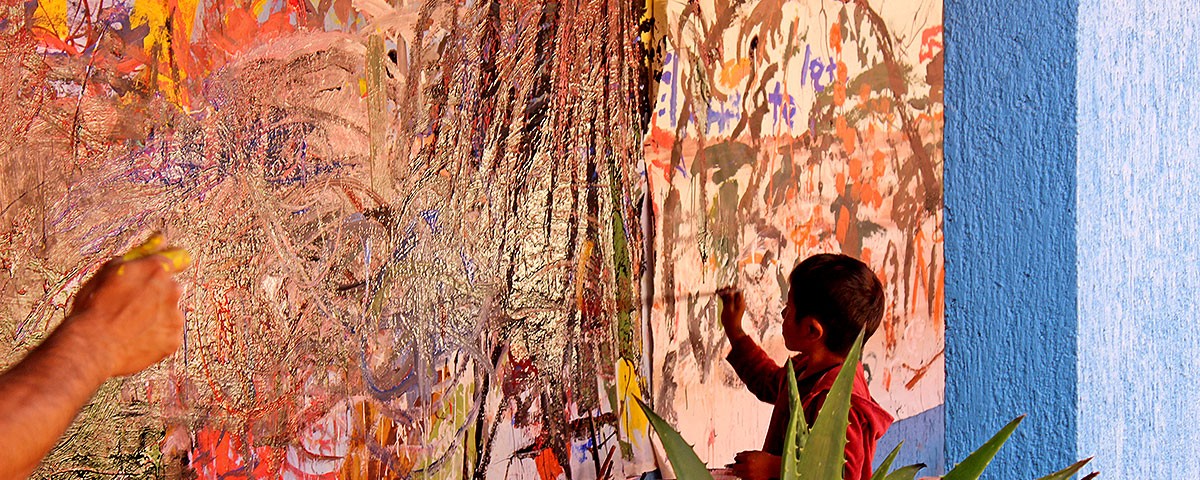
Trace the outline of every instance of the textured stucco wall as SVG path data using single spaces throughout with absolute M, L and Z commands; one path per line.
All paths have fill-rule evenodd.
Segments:
M 1094 467 L 1106 478 L 1200 478 L 1200 369 L 1200 219 L 1200 6 L 1180 0 L 1129 0 L 1122 2 L 1087 0 L 1080 2 L 1078 40 L 1078 322 L 1078 453 L 1082 456 L 1097 455 Z
M 949 465 L 962 459 L 1014 416 L 1028 413 L 1028 418 L 996 459 L 985 478 L 1000 479 L 1034 478 L 1070 464 L 1075 456 L 1076 404 L 1075 177 L 1075 41 L 1076 1 L 1034 0 L 1018 3 L 994 0 L 946 1 L 946 153 L 945 172 L 947 305 L 946 348 L 946 452 Z
M 944 433 L 945 410 L 943 405 L 911 417 L 894 422 L 884 436 L 878 441 L 873 466 L 877 468 L 900 442 L 905 442 L 894 460 L 894 467 L 916 464 L 923 464 L 927 467 L 920 471 L 920 476 L 930 476 L 944 474 L 946 470 L 945 462 Z

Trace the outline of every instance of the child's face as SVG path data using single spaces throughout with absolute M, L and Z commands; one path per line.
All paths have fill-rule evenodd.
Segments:
M 806 355 L 823 346 L 820 327 L 814 317 L 800 317 L 789 290 L 786 305 L 781 315 L 783 320 L 782 331 L 786 349 Z
M 796 308 L 793 301 L 791 292 L 789 288 L 786 305 L 782 313 L 782 334 L 784 338 L 786 348 L 792 351 L 800 351 L 803 346 L 803 340 L 800 327 L 799 320 L 796 316 Z

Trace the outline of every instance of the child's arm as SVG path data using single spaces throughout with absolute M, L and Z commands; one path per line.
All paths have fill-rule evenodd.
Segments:
M 722 301 L 721 322 L 732 348 L 726 358 L 739 377 L 753 394 L 762 401 L 768 403 L 775 403 L 780 391 L 785 370 L 774 362 L 758 344 L 743 330 L 742 319 L 745 309 L 745 303 L 743 293 L 732 287 L 726 287 L 717 292 Z

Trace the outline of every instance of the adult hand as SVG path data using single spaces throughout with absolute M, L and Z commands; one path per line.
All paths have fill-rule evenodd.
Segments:
M 190 256 L 181 249 L 160 248 L 164 242 L 162 235 L 156 235 L 123 257 L 109 261 L 83 285 L 75 297 L 70 314 L 50 335 L 19 362 L 0 374 L 0 438 L 0 478 L 24 478 L 29 476 L 101 385 L 110 377 L 135 373 L 175 351 L 183 340 L 183 317 L 178 305 L 180 289 L 171 276 L 190 265 Z
M 762 451 L 744 451 L 734 455 L 735 463 L 728 465 L 734 475 L 741 479 L 752 480 L 767 480 L 779 478 L 781 473 L 781 457 Z
M 743 293 L 734 286 L 727 286 L 718 290 L 717 294 L 722 303 L 720 316 L 720 320 L 727 336 L 731 340 L 741 337 L 746 335 L 742 326 L 742 320 L 745 310 L 745 301 Z
M 75 298 L 71 311 L 60 327 L 64 335 L 82 335 L 92 347 L 95 360 L 105 366 L 109 376 L 121 376 L 135 373 L 157 362 L 177 350 L 182 341 L 184 326 L 183 315 L 178 305 L 182 290 L 171 276 L 190 266 L 190 256 L 182 249 L 160 248 L 165 241 L 161 235 L 155 234 L 145 243 L 124 256 L 109 261 L 81 287 Z

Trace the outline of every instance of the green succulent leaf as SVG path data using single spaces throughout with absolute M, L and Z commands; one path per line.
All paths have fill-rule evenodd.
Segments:
M 784 438 L 783 457 L 781 461 L 781 480 L 793 480 L 798 478 L 799 466 L 799 453 L 805 446 L 811 431 L 804 417 L 803 408 L 798 408 L 801 403 L 798 392 L 797 382 L 791 359 L 786 362 L 785 368 L 789 389 L 789 398 L 791 407 L 789 423 Z
M 978 479 L 982 473 L 1003 445 L 1009 438 L 1023 419 L 1024 414 L 1011 421 L 990 439 L 944 476 L 942 480 L 971 480 Z
M 1093 456 L 1079 461 L 1059 471 L 1040 478 L 1037 480 L 1066 480 L 1072 477 L 1088 463 L 1092 460 Z
M 818 414 L 805 446 L 800 452 L 795 479 L 800 480 L 842 480 L 845 461 L 844 455 L 849 417 L 852 387 L 861 356 L 863 333 L 860 332 L 845 360 Z M 803 407 L 793 403 L 792 410 L 801 410 L 801 417 Z
M 651 408 L 640 399 L 635 398 L 638 404 L 644 411 L 658 435 L 670 463 L 676 474 L 677 478 L 686 479 L 712 480 L 712 476 L 704 462 L 699 459 L 692 447 L 684 440 L 680 434 L 663 419 L 653 412 Z
M 886 476 L 885 480 L 913 480 L 919 471 L 927 467 L 923 462 L 902 467 L 892 472 Z
M 888 471 L 890 470 L 893 463 L 900 450 L 903 445 L 903 440 L 887 455 L 885 459 L 874 472 L 870 480 L 887 480 Z

